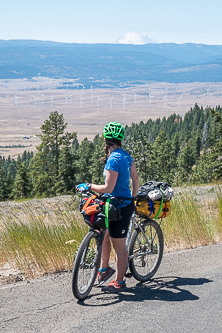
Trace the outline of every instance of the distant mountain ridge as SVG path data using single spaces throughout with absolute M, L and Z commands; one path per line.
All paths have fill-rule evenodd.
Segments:
M 218 82 L 222 81 L 222 45 L 186 44 L 177 44 L 169 43 L 159 44 L 151 43 L 143 45 L 117 44 L 72 44 L 47 41 L 27 40 L 0 40 L 0 79 L 6 79 L 29 78 L 39 76 L 59 78 L 69 78 L 76 79 L 88 86 L 92 85 L 99 87 L 115 87 L 129 84 L 141 84 L 152 81 L 162 81 L 178 83 L 187 82 Z

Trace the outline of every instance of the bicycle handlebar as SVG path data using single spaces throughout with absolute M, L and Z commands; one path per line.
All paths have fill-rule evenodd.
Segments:
M 136 199 L 136 197 L 115 197 L 110 195 L 108 196 L 107 194 L 103 194 L 99 195 L 94 192 L 95 191 L 90 190 L 87 190 L 79 192 L 86 195 L 97 195 L 98 198 L 102 199 L 106 199 L 110 198 L 112 200 L 117 200 L 115 201 L 121 202 L 126 200 L 131 201 L 135 201 Z

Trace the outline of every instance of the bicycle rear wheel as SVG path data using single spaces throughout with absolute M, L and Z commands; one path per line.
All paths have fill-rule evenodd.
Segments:
M 134 231 L 131 238 L 129 246 L 129 267 L 131 272 L 135 279 L 143 282 L 149 280 L 156 272 L 161 262 L 163 253 L 163 246 L 164 242 L 163 238 L 163 234 L 159 224 L 155 221 L 151 220 L 145 220 L 144 222 L 140 223 L 141 229 L 139 228 Z
M 96 278 L 100 263 L 102 247 L 99 240 L 99 234 L 91 230 L 84 238 L 81 243 L 78 250 L 74 263 L 72 274 L 72 287 L 73 295 L 78 299 L 84 299 L 87 297 L 93 286 Z

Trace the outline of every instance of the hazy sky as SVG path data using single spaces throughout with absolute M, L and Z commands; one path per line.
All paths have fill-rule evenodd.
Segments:
M 30 39 L 47 40 L 74 43 L 112 43 L 125 34 L 129 32 L 134 32 L 140 34 L 144 33 L 159 42 L 187 43 L 222 44 L 222 0 L 216 0 L 133 0 L 113 0 L 109 1 L 103 0 L 23 0 L 0 0 L 0 39 Z

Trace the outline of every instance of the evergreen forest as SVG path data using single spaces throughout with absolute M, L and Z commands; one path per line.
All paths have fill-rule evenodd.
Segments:
M 164 181 L 173 186 L 178 186 L 192 184 L 203 184 L 221 182 L 222 176 L 222 110 L 221 106 L 203 109 L 196 104 L 183 116 L 174 114 L 166 118 L 150 119 L 146 122 L 134 123 L 130 126 L 125 127 L 126 135 L 123 146 L 133 157 L 142 184 L 150 180 Z M 66 131 L 67 124 L 64 119 L 63 115 L 55 111 L 50 113 L 49 117 L 41 127 L 40 142 L 36 153 L 26 151 L 16 159 L 0 157 L 0 201 L 12 199 L 39 197 L 49 197 L 58 195 L 71 194 L 75 193 L 75 185 L 82 182 L 103 183 L 103 173 L 104 163 L 101 159 L 104 155 L 104 141 L 102 136 L 96 135 L 92 141 L 85 138 L 79 143 L 77 133 L 70 133 Z

